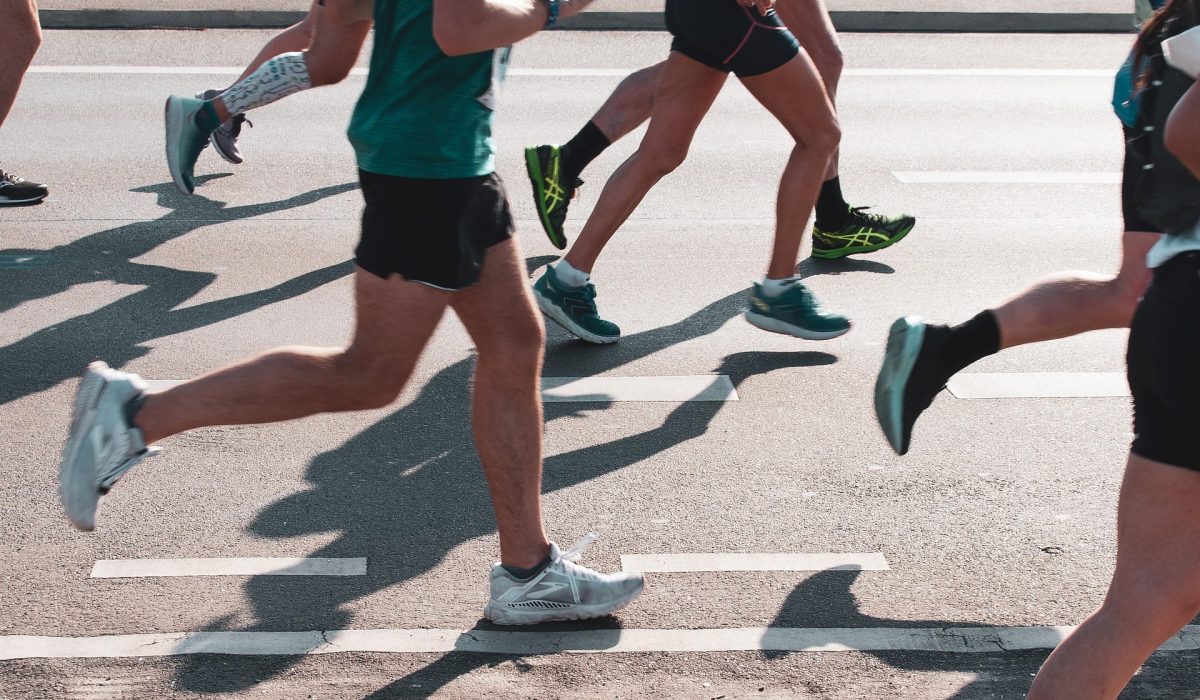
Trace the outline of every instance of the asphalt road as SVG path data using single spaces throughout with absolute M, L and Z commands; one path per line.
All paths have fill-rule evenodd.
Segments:
M 840 94 L 843 184 L 852 203 L 918 215 L 917 229 L 894 249 L 837 263 L 800 263 L 822 301 L 851 315 L 855 329 L 841 339 L 817 344 L 763 333 L 740 319 L 748 283 L 762 274 L 771 236 L 774 190 L 789 148 L 783 129 L 731 82 L 702 126 L 687 162 L 649 195 L 595 269 L 600 309 L 625 329 L 615 347 L 591 347 L 549 328 L 545 376 L 729 375 L 738 402 L 548 404 L 546 414 L 546 512 L 551 536 L 567 544 L 591 530 L 602 534 L 584 560 L 598 569 L 616 569 L 621 554 L 871 552 L 885 555 L 889 571 L 669 573 L 652 575 L 644 597 L 613 621 L 568 630 L 1028 627 L 1076 624 L 1100 602 L 1112 569 L 1116 492 L 1130 435 L 1127 398 L 960 400 L 944 393 L 922 420 L 909 456 L 894 457 L 874 424 L 869 399 L 888 323 L 903 313 L 959 322 L 1052 270 L 1115 270 L 1120 226 L 1116 184 L 908 184 L 894 172 L 1116 173 L 1121 139 L 1108 105 L 1111 73 L 1127 51 L 1128 36 L 847 35 L 847 75 Z M 163 632 L 478 628 L 496 541 L 487 495 L 469 436 L 470 341 L 455 320 L 445 320 L 399 403 L 381 412 L 316 417 L 286 425 L 208 429 L 166 440 L 164 454 L 129 473 L 106 502 L 96 534 L 71 531 L 55 497 L 56 469 L 76 376 L 96 357 L 154 379 L 185 378 L 279 344 L 340 345 L 349 333 L 351 256 L 360 212 L 353 157 L 342 133 L 363 78 L 302 94 L 257 112 L 243 139 L 247 163 L 234 169 L 207 152 L 197 168 L 203 183 L 192 198 L 175 194 L 162 158 L 161 100 L 222 84 L 233 77 L 166 67 L 236 67 L 255 53 L 269 32 L 221 32 L 51 32 L 0 139 L 3 166 L 54 188 L 42 206 L 0 210 L 0 442 L 6 445 L 0 634 L 70 637 Z M 193 693 L 276 698 L 450 697 L 1021 697 L 1046 651 L 990 653 L 741 651 L 531 655 L 350 653 L 315 656 L 191 655 L 167 658 L 33 659 L 0 661 L 0 698 L 186 697 Z M 664 33 L 556 33 L 520 45 L 497 119 L 500 167 L 519 219 L 520 241 L 532 271 L 555 258 L 533 215 L 520 147 L 570 138 L 620 78 L 590 69 L 633 69 L 661 59 L 670 40 Z M 91 565 L 102 558 L 367 557 L 366 576 L 90 579 Z M 1010 351 L 972 366 L 971 372 L 1121 372 L 1126 333 L 1110 331 Z M 1196 697 L 1196 651 L 1158 653 L 1135 680 L 1127 697 Z M 635 146 L 639 132 L 594 162 L 568 228 L 577 232 L 608 175 Z

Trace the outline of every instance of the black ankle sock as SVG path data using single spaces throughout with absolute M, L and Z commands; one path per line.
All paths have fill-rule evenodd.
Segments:
M 593 160 L 612 143 L 593 122 L 589 121 L 573 138 L 561 147 L 563 180 L 572 183 Z
M 1000 348 L 1000 331 L 994 314 L 990 311 L 983 311 L 965 323 L 952 327 L 940 353 L 940 364 L 944 375 L 947 379 L 982 358 L 998 352 Z
M 527 580 L 537 575 L 551 563 L 551 559 L 548 555 L 543 561 L 534 567 L 529 569 L 524 569 L 507 565 L 501 565 L 505 570 L 516 578 L 522 580 Z
M 815 208 L 817 226 L 825 230 L 836 230 L 845 226 L 849 215 L 849 206 L 845 200 L 840 185 L 840 177 L 835 177 L 826 181 L 822 185 Z

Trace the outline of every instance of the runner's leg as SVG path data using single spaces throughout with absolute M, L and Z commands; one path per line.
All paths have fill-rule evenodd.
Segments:
M 42 37 L 36 0 L 9 0 L 0 3 L 0 126 L 2 126 L 14 102 L 26 72 L 40 45 Z M 0 168 L 0 206 L 14 204 L 31 204 L 44 199 L 48 194 L 48 189 L 42 184 L 27 181 Z

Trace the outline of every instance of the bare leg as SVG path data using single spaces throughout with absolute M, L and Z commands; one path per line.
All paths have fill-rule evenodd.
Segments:
M 781 18 L 813 61 L 824 85 L 827 96 L 836 109 L 836 94 L 844 66 L 843 54 L 828 11 L 823 0 L 780 0 L 778 8 Z M 835 150 L 831 157 L 824 177 L 827 181 L 839 175 L 838 162 L 839 151 Z
M 240 82 L 255 72 L 260 66 L 276 56 L 286 53 L 306 50 L 312 44 L 315 24 L 315 11 L 318 6 L 314 2 L 304 20 L 285 29 L 270 39 L 234 82 Z
M 654 105 L 654 100 L 666 62 L 664 61 L 632 73 L 622 80 L 591 120 L 611 142 L 616 142 L 635 129 L 650 118 Z
M 134 420 L 148 444 L 184 431 L 205 426 L 253 424 L 288 420 L 324 412 L 358 410 L 385 406 L 393 401 L 408 379 L 421 352 L 449 303 L 450 293 L 392 276 L 387 281 L 360 269 L 356 273 L 357 318 L 354 340 L 347 348 L 280 348 L 149 396 Z
M 825 92 L 814 65 L 802 50 L 792 61 L 768 73 L 742 79 L 743 83 L 759 102 L 775 116 L 796 142 L 781 180 L 777 202 L 777 220 L 774 246 L 767 276 L 773 279 L 783 279 L 794 275 L 800 245 L 830 159 L 840 139 L 840 131 L 832 105 Z
M 476 344 L 478 352 L 473 399 L 473 424 L 476 447 L 485 471 L 498 524 L 502 564 L 531 569 L 548 555 L 549 542 L 543 529 L 541 507 L 542 441 L 543 425 L 540 380 L 545 331 L 527 285 L 524 265 L 514 239 L 488 249 L 480 284 L 455 294 L 451 304 Z
M 1200 612 L 1200 495 L 1200 474 L 1130 455 L 1118 505 L 1118 547 L 1116 568 L 1105 602 L 1051 654 L 1036 677 L 1028 696 L 1029 700 L 1115 699 L 1141 664 L 1151 653 Z
M 40 45 L 42 39 L 37 7 L 35 0 L 4 0 L 0 5 L 0 126 L 4 122 L 14 102 L 26 72 Z
M 1138 303 L 1153 276 L 1145 265 L 1146 254 L 1159 238 L 1159 234 L 1143 232 L 1125 232 L 1122 241 L 1122 260 L 1119 273 L 1115 276 L 1079 271 L 1063 272 L 1041 280 L 1025 291 L 993 310 L 1000 330 L 1001 349 L 1029 343 L 1056 339 L 1098 329 L 1128 327 Z
M 672 52 L 664 68 L 648 130 L 637 151 L 618 168 L 608 180 L 593 212 L 576 242 L 565 258 L 575 269 L 590 272 L 604 246 L 631 214 L 647 193 L 661 178 L 675 169 L 685 158 L 696 129 L 723 86 L 726 75 L 676 52 Z

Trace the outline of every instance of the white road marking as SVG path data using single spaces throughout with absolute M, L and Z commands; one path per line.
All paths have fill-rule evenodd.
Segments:
M 547 403 L 586 402 L 709 402 L 738 401 L 738 395 L 729 377 L 725 375 L 698 375 L 673 377 L 651 376 L 619 377 L 613 376 L 581 377 L 542 377 L 542 399 Z M 181 380 L 146 380 L 152 391 L 161 391 L 181 383 Z
M 949 382 L 948 388 L 953 395 L 960 399 L 1047 398 L 1085 398 L 1128 397 L 1130 393 L 1125 374 L 1115 373 L 965 373 L 957 375 Z
M 724 375 L 620 377 L 608 376 L 584 377 L 543 377 L 542 382 L 543 401 L 548 403 L 609 401 L 626 402 L 705 402 L 738 401 L 738 395 L 729 377 Z
M 890 569 L 884 556 L 878 553 L 782 553 L 778 554 L 760 553 L 682 553 L 678 554 L 621 555 L 622 569 L 627 571 L 660 572 L 796 571 L 858 570 L 871 571 L 886 571 Z
M 918 68 L 914 69 L 892 68 L 860 68 L 844 70 L 843 77 L 967 77 L 986 78 L 990 77 L 1009 78 L 1091 78 L 1112 79 L 1115 73 L 1113 69 L 1049 69 L 1027 68 Z M 239 75 L 245 70 L 243 66 L 144 66 L 122 65 L 39 65 L 29 68 L 28 74 L 157 75 Z M 511 77 L 625 77 L 643 66 L 626 68 L 510 68 L 506 74 Z M 366 76 L 367 68 L 353 68 L 350 74 L 354 76 Z
M 0 660 L 31 658 L 127 658 L 207 653 L 237 655 L 306 655 L 354 652 L 397 653 L 433 653 L 458 652 L 518 655 L 574 653 L 781 651 L 791 652 L 916 651 L 951 653 L 1000 653 L 1036 649 L 1052 649 L 1075 628 L 1066 626 L 1050 627 L 866 628 L 756 628 L 669 630 L 645 629 L 620 629 L 561 632 L 414 629 L 408 630 L 347 630 L 296 632 L 206 632 L 118 635 L 90 637 L 0 636 Z M 1159 649 L 1163 651 L 1200 650 L 1200 626 L 1187 626 Z
M 250 576 L 273 575 L 306 576 L 360 576 L 366 574 L 367 558 L 195 558 L 191 559 L 150 559 L 102 560 L 95 562 L 91 574 L 92 578 L 174 577 L 195 576 Z
M 1036 171 L 895 171 L 892 173 L 900 182 L 908 184 L 1120 184 L 1122 174 L 1115 172 L 1070 172 Z

